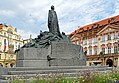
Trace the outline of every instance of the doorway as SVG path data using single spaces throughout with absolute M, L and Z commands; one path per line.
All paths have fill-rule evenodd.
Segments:
M 111 67 L 113 66 L 113 60 L 111 59 L 107 59 L 106 64 L 107 66 L 108 64 L 110 68 Z

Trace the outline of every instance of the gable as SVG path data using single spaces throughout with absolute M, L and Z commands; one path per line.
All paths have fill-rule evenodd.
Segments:
M 102 30 L 97 33 L 97 35 L 104 34 L 112 32 L 119 31 L 119 27 L 118 27 L 107 25 L 107 26 L 102 29 Z
M 102 32 L 102 34 L 105 33 L 113 32 L 117 30 L 112 28 L 108 27 L 110 28 L 108 28 Z

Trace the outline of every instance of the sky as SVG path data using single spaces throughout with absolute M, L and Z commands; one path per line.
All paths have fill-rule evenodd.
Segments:
M 79 27 L 77 26 L 82 26 L 90 24 L 94 22 L 95 22 L 114 16 L 119 15 L 119 0 L 0 0 L 0 23 L 8 25 L 12 25 L 15 29 L 16 27 L 18 32 L 23 38 L 24 39 L 26 39 L 30 37 L 31 34 L 33 39 L 34 38 L 37 37 L 38 34 L 39 36 L 40 30 L 44 31 L 48 31 L 47 23 L 48 17 L 48 12 L 50 9 L 51 5 L 53 5 L 55 6 L 55 10 L 57 13 L 58 18 L 59 22 L 60 32 L 64 32 L 67 34 L 69 34 L 74 31 Z

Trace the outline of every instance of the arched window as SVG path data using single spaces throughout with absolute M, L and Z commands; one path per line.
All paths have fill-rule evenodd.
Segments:
M 2 63 L 0 63 L 0 67 L 3 67 Z
M 11 68 L 13 68 L 13 64 L 10 64 Z

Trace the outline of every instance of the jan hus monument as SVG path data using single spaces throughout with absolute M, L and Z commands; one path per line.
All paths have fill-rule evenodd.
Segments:
M 60 37 L 62 37 L 60 33 L 58 21 L 57 15 L 55 11 L 54 10 L 54 6 L 51 6 L 51 10 L 49 10 L 48 17 L 48 24 L 49 32 L 53 33 L 59 36 Z
M 59 29 L 58 18 L 54 7 L 52 4 L 51 9 L 50 11 L 49 9 L 48 18 L 48 25 L 49 31 L 43 31 L 45 32 L 40 31 L 40 33 L 37 38 L 33 39 L 28 43 L 26 44 L 16 52 L 17 56 L 16 66 L 19 67 L 42 67 L 59 66 L 85 66 L 86 64 L 86 59 L 83 50 L 82 46 L 73 44 L 70 39 L 64 32 L 60 33 L 60 27 Z

